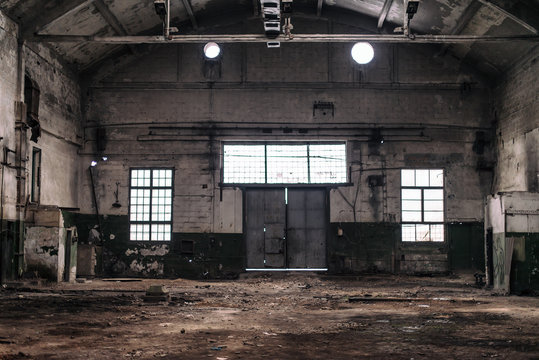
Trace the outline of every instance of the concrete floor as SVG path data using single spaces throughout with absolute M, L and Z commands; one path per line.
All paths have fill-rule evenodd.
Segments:
M 511 359 L 539 359 L 539 301 L 538 297 L 497 296 L 490 291 L 476 288 L 472 274 L 448 277 L 414 277 L 387 275 L 369 275 L 338 277 L 313 274 L 251 274 L 235 281 L 147 280 L 125 282 L 96 280 L 86 283 L 15 287 L 0 290 L 0 359 L 156 359 L 193 359 L 212 358 L 221 360 L 244 359 L 432 359 L 469 359 L 488 358 Z M 152 284 L 162 284 L 169 292 L 170 300 L 153 304 L 144 300 L 145 291 Z

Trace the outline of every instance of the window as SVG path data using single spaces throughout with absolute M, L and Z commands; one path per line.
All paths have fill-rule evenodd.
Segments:
M 130 180 L 130 240 L 135 241 L 170 241 L 172 228 L 172 201 L 173 169 L 131 169 Z
M 346 143 L 304 143 L 302 144 L 224 144 L 223 149 L 223 182 L 230 184 L 308 184 L 345 183 L 347 179 L 346 162 Z
M 444 174 L 442 169 L 406 169 L 401 171 L 402 241 L 409 242 L 427 241 L 428 242 L 444 242 Z
M 37 148 L 32 148 L 32 166 L 31 189 L 31 202 L 35 203 L 39 203 L 40 196 L 41 178 L 41 149 Z

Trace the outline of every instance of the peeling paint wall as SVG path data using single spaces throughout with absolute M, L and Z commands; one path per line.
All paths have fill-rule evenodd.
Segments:
M 26 271 L 36 276 L 45 278 L 55 281 L 62 281 L 64 275 L 65 261 L 65 229 L 54 227 L 36 227 L 29 227 L 26 232 L 25 247 L 25 257 Z
M 0 114 L 0 144 L 2 161 L 0 177 L 2 225 L 14 222 L 20 225 L 16 233 L 21 235 L 25 226 L 30 232 L 30 242 L 37 240 L 31 238 L 33 223 L 28 221 L 23 225 L 24 217 L 30 211 L 23 212 L 27 206 L 34 176 L 32 165 L 32 149 L 41 149 L 40 186 L 40 196 L 35 203 L 43 206 L 78 207 L 77 191 L 79 174 L 78 149 L 82 143 L 82 134 L 80 100 L 80 88 L 76 73 L 47 47 L 32 43 L 24 43 L 19 52 L 18 38 L 18 26 L 0 11 Z M 21 101 L 28 103 L 30 99 L 24 99 L 24 76 L 29 77 L 40 89 L 39 116 L 41 135 L 36 142 L 30 140 L 30 130 L 26 131 L 27 138 L 19 139 L 19 133 L 16 129 L 20 120 L 16 115 L 16 102 Z M 22 273 L 22 263 L 16 254 L 30 250 L 29 264 L 47 268 L 51 271 L 50 278 L 62 278 L 50 263 L 49 251 L 37 251 L 33 244 L 21 245 L 24 239 L 14 238 L 9 245 L 12 249 L 9 262 L 20 263 L 19 273 L 9 276 L 14 278 Z M 5 238 L 6 228 L 2 226 L 2 249 L 6 249 Z M 17 157 L 21 158 L 22 167 L 20 176 L 18 176 Z M 9 149 L 8 157 L 4 159 L 4 149 Z M 59 243 L 54 251 L 63 251 Z M 50 234 L 45 236 L 44 242 L 50 240 Z M 38 254 L 43 257 L 41 262 L 37 260 Z M 2 269 L 6 261 L 3 255 Z M 22 70 L 18 74 L 19 62 Z M 44 232 L 39 226 L 36 231 Z M 26 114 L 21 114 L 24 121 Z
M 3 139 L 0 142 L 0 148 L 8 148 L 12 150 L 16 150 L 15 129 L 15 102 L 18 98 L 17 89 L 17 73 L 18 51 L 17 35 L 18 29 L 17 25 L 9 19 L 0 11 L 0 115 L 0 135 Z M 1 169 L 0 176 L 0 182 L 3 182 L 3 219 L 12 220 L 16 220 L 16 199 L 17 195 L 16 184 L 16 170 L 0 164 Z M 9 162 L 14 163 L 15 159 L 14 154 L 9 154 Z M 0 155 L 3 158 L 3 151 Z

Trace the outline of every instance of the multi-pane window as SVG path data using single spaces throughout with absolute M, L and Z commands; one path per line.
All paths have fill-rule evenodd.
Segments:
M 405 169 L 401 171 L 401 207 L 402 211 L 401 215 L 402 225 L 402 241 L 421 241 L 440 242 L 444 241 L 444 174 L 442 169 Z
M 172 203 L 173 169 L 131 169 L 130 190 L 130 240 L 135 241 L 170 241 L 172 229 Z
M 347 182 L 346 159 L 346 143 L 304 143 L 302 144 L 224 144 L 223 149 L 223 182 L 230 184 L 309 184 L 342 183 Z

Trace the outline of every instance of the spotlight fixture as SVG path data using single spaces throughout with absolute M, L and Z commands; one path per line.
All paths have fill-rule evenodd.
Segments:
M 221 50 L 218 44 L 214 42 L 208 42 L 204 47 L 204 55 L 209 59 L 214 59 L 220 55 Z
M 407 4 L 406 12 L 408 15 L 408 19 L 412 19 L 415 14 L 417 13 L 419 4 L 419 0 L 409 0 Z
M 96 166 L 98 162 L 94 160 L 92 160 L 90 165 L 92 166 L 90 167 L 95 167 Z
M 374 56 L 374 52 L 373 48 L 369 43 L 365 42 L 358 42 L 352 47 L 351 52 L 352 58 L 359 64 L 367 64 L 372 60 Z
M 267 47 L 270 48 L 279 48 L 280 46 L 280 42 L 278 41 L 268 41 L 267 43 Z
M 104 162 L 108 161 L 108 157 L 107 156 L 103 156 L 102 159 L 102 161 L 106 161 Z
M 164 0 L 154 0 L 154 5 L 156 13 L 164 22 L 165 20 L 165 18 L 167 14 L 167 10 L 166 1 Z

